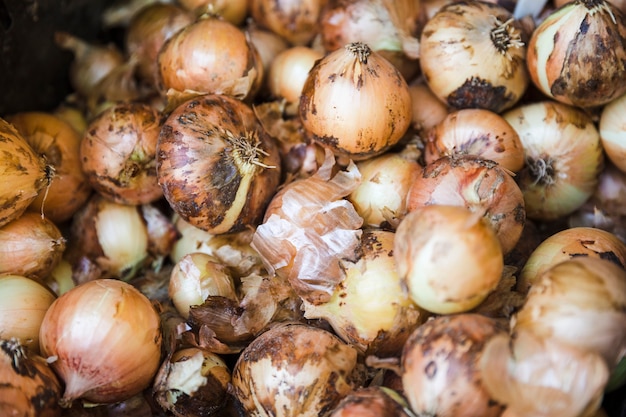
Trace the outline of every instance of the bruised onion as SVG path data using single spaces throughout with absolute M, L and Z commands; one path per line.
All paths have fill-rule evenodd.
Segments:
M 80 155 L 83 169 L 94 189 L 106 198 L 121 204 L 144 204 L 153 202 L 162 197 L 162 190 L 157 181 L 156 166 L 156 148 L 161 125 L 158 112 L 148 105 L 140 103 L 119 103 L 104 111 L 90 123 L 80 145 Z
M 163 124 L 157 145 L 157 174 L 159 183 L 163 189 L 165 197 L 175 212 L 192 225 L 214 234 L 240 231 L 261 222 L 267 205 L 278 187 L 281 177 L 279 152 L 273 140 L 263 129 L 251 108 L 243 102 L 225 95 L 205 95 L 187 101 L 175 109 Z
M 56 299 L 46 313 L 42 322 L 40 332 L 40 348 L 43 356 L 47 358 L 51 366 L 64 382 L 64 394 L 58 403 L 68 408 L 75 400 L 82 399 L 94 403 L 114 403 L 130 398 L 149 386 L 159 366 L 161 351 L 161 332 L 159 316 L 148 298 L 128 283 L 112 279 L 97 279 L 75 287 Z
M 314 135 L 315 140 L 339 154 L 348 156 L 354 159 L 364 159 L 382 153 L 400 141 L 410 126 L 412 113 L 411 100 L 408 85 L 402 76 L 392 64 L 364 43 L 355 42 L 328 54 L 317 62 L 311 70 L 303 88 L 299 106 L 299 114 L 305 129 Z
M 241 353 L 233 369 L 232 382 L 235 396 L 241 403 L 245 412 L 257 416 L 296 417 L 317 417 L 333 409 L 343 397 L 349 393 L 360 382 L 357 364 L 357 351 L 327 330 L 304 324 L 279 324 L 256 337 Z

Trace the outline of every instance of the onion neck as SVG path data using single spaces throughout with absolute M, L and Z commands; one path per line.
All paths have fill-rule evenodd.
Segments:
M 513 48 L 519 48 L 524 45 L 519 32 L 510 24 L 514 21 L 514 17 L 504 22 L 500 21 L 497 17 L 493 16 L 494 24 L 494 28 L 491 30 L 490 35 L 494 47 L 503 55 L 512 60 L 509 50 Z

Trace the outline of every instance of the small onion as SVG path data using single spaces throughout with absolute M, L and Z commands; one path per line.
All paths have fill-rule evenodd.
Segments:
M 585 227 L 572 227 L 558 232 L 549 236 L 538 245 L 528 258 L 520 272 L 517 283 L 517 290 L 526 293 L 545 271 L 560 262 L 582 256 L 606 259 L 611 261 L 623 268 L 626 267 L 626 244 L 613 234 L 597 228 Z
M 484 220 L 482 213 L 474 213 L 465 207 L 440 205 L 428 205 L 416 209 L 408 213 L 400 223 L 396 231 L 394 246 L 394 256 L 398 273 L 412 300 L 419 306 L 434 313 L 445 314 L 468 311 L 481 303 L 498 285 L 504 268 L 502 249 L 493 228 Z
M 55 223 L 39 214 L 31 212 L 27 212 L 18 218 L 0 228 L 0 274 L 7 273 L 22 275 L 35 279 L 44 280 L 56 266 L 60 262 L 66 248 L 66 241 L 62 233 Z
M 446 118 L 449 112 L 447 106 L 435 95 L 422 78 L 420 78 L 408 85 L 411 97 L 412 107 L 412 115 L 411 124 L 413 128 L 424 139 L 427 132 L 436 125 Z
M 267 205 L 274 194 L 280 182 L 280 156 L 275 142 L 263 129 L 251 108 L 243 102 L 228 96 L 215 94 L 197 97 L 187 101 L 175 109 L 163 124 L 157 146 L 157 175 L 166 199 L 175 212 L 192 225 L 214 234 L 236 232 L 258 224 L 262 219 Z
M 623 13 L 607 0 L 574 0 L 549 14 L 536 28 L 533 32 L 528 45 L 527 64 L 532 81 L 546 95 L 560 102 L 580 107 L 600 106 L 609 102 L 626 92 L 626 24 Z
M 61 396 L 61 385 L 56 375 L 41 356 L 31 352 L 17 340 L 12 338 L 6 339 L 2 338 L 0 342 L 0 412 L 3 416 L 36 417 L 59 417 L 63 414 L 58 401 Z
M 488 225 L 495 231 L 501 246 L 502 252 L 506 255 L 516 246 L 521 236 L 526 220 L 524 197 L 519 187 L 511 175 L 496 163 L 473 155 L 454 155 L 444 156 L 425 166 L 412 184 L 407 194 L 407 208 L 409 212 L 419 207 L 436 204 L 443 205 L 457 205 L 483 216 Z
M 357 368 L 357 351 L 327 330 L 303 324 L 280 324 L 256 337 L 241 353 L 233 369 L 232 380 L 234 394 L 249 415 L 285 417 L 317 417 L 333 409 L 358 383 Z
M 477 314 L 466 313 L 442 316 L 431 319 L 413 331 L 405 345 L 401 357 L 401 373 L 404 392 L 413 412 L 420 416 L 465 417 L 500 417 L 504 407 L 493 400 L 482 382 L 480 362 L 485 344 L 493 337 L 504 332 L 496 320 Z
M 524 34 L 518 22 L 514 21 L 511 12 L 501 6 L 481 1 L 473 2 L 454 2 L 439 9 L 435 15 L 426 22 L 420 38 L 420 67 L 427 83 L 434 93 L 451 108 L 484 108 L 498 113 L 515 105 L 525 92 L 529 81 L 525 58 L 526 48 L 522 39 Z
M 387 60 L 364 44 L 359 42 L 349 44 L 327 55 L 318 61 L 311 70 L 303 88 L 299 108 L 299 114 L 305 129 L 314 135 L 315 140 L 339 154 L 348 156 L 354 159 L 364 159 L 381 153 L 398 143 L 410 126 L 412 113 L 411 98 L 407 83 L 395 67 Z
M 46 313 L 42 322 L 40 332 L 40 348 L 43 356 L 47 356 L 51 366 L 64 382 L 65 390 L 60 402 L 61 406 L 70 406 L 73 401 L 80 399 L 96 403 L 112 403 L 122 401 L 131 397 L 149 386 L 159 366 L 161 350 L 161 333 L 159 316 L 148 298 L 131 285 L 118 280 L 108 279 L 98 279 L 77 286 L 56 299 Z
M 605 105 L 601 111 L 599 123 L 598 127 L 602 145 L 606 156 L 612 162 L 614 166 L 626 173 L 626 126 L 623 122 L 623 116 L 626 105 L 626 93 Z
M 308 45 L 318 32 L 318 21 L 321 11 L 327 2 L 327 0 L 249 0 L 250 15 L 259 26 L 270 30 L 279 35 L 292 45 Z
M 604 158 L 598 130 L 590 117 L 580 109 L 549 100 L 520 105 L 502 115 L 518 133 L 525 152 L 525 166 L 517 175 L 516 179 L 524 195 L 527 217 L 537 220 L 550 221 L 572 213 L 583 205 L 592 194 L 597 184 L 599 175 L 602 170 Z
M 156 148 L 161 126 L 159 113 L 149 105 L 138 103 L 118 103 L 101 112 L 89 125 L 81 141 L 80 152 L 82 167 L 92 186 L 98 193 L 116 203 L 137 205 L 154 202 L 162 197 L 163 191 L 157 181 L 156 168 Z
M 39 282 L 23 276 L 6 274 L 0 276 L 0 339 L 6 340 L 14 338 L 23 346 L 35 353 L 39 353 L 39 331 L 44 315 L 56 297 L 49 288 Z
M 497 162 L 504 168 L 512 172 L 518 172 L 524 165 L 524 151 L 522 143 L 517 133 L 513 128 L 501 115 L 485 109 L 461 109 L 448 114 L 445 118 L 435 125 L 427 134 L 424 155 L 425 163 L 430 163 L 443 156 L 455 154 L 469 154 Z
M 279 53 L 287 49 L 289 45 L 286 40 L 279 35 L 269 30 L 260 28 L 253 21 L 246 26 L 246 31 L 251 42 L 257 51 L 262 65 L 264 74 L 268 74 L 271 64 Z M 263 81 L 263 87 L 266 87 L 267 81 L 267 77 L 265 77 Z
M 0 117 L 0 151 L 4 156 L 0 162 L 0 174 L 2 178 L 0 185 L 0 227 L 21 216 L 44 188 L 49 185 L 53 174 L 52 170 L 47 165 L 44 157 L 36 153 L 21 134 L 8 122 Z
M 367 386 L 355 390 L 342 399 L 335 409 L 332 412 L 329 417 L 409 417 L 412 415 L 407 412 L 408 406 L 403 398 L 397 393 L 383 387 L 377 386 Z

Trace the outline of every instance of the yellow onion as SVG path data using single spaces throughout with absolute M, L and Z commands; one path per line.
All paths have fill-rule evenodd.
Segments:
M 422 78 L 419 78 L 409 84 L 409 91 L 411 95 L 412 109 L 412 119 L 411 124 L 413 128 L 424 139 L 428 131 L 443 120 L 449 113 L 447 106 L 435 95 Z
M 259 26 L 270 30 L 279 35 L 292 45 L 308 45 L 319 31 L 318 22 L 321 11 L 327 2 L 327 0 L 249 0 L 250 15 Z
M 244 411 L 250 415 L 284 417 L 317 417 L 330 410 L 360 382 L 357 373 L 357 351 L 327 330 L 304 324 L 279 324 L 258 336 L 242 351 L 233 369 L 232 380 L 234 394 L 241 403 Z
M 527 64 L 532 81 L 544 94 L 560 102 L 580 107 L 600 106 L 609 102 L 626 92 L 626 46 L 626 24 L 623 13 L 608 0 L 574 0 L 549 14 L 536 28 L 533 32 L 528 45 Z
M 541 338 L 529 331 L 520 331 L 512 338 L 505 334 L 496 335 L 488 341 L 484 347 L 479 366 L 482 374 L 483 385 L 492 398 L 507 407 L 503 416 L 518 417 L 593 417 L 602 400 L 603 390 L 609 375 L 606 364 L 599 355 L 565 344 L 553 337 Z
M 492 338 L 504 332 L 496 320 L 477 314 L 466 313 L 441 316 L 431 319 L 413 331 L 406 343 L 401 355 L 401 374 L 404 393 L 413 411 L 418 415 L 427 415 L 447 417 L 500 417 L 504 406 L 492 400 L 482 381 L 480 362 L 485 344 Z
M 163 193 L 157 181 L 156 164 L 156 148 L 161 126 L 159 113 L 149 105 L 138 103 L 118 103 L 101 112 L 89 125 L 80 144 L 80 155 L 83 169 L 92 187 L 100 194 L 110 200 L 120 204 L 144 204 L 153 202 L 161 198 Z
M 128 283 L 112 279 L 98 279 L 77 286 L 56 299 L 46 313 L 42 322 L 40 332 L 40 350 L 64 383 L 64 393 L 59 402 L 63 406 L 69 407 L 75 400 L 82 399 L 94 403 L 112 403 L 122 401 L 131 397 L 149 386 L 160 364 L 161 346 L 161 332 L 159 316 L 149 299 Z
M 434 93 L 451 108 L 482 108 L 498 113 L 515 105 L 526 91 L 529 80 L 526 64 L 526 48 L 523 41 L 524 33 L 518 22 L 513 19 L 512 13 L 503 7 L 493 3 L 473 2 L 453 2 L 440 8 L 426 23 L 420 36 L 420 66 L 425 80 Z
M 30 351 L 17 340 L 13 338 L 6 339 L 2 338 L 0 342 L 0 413 L 4 416 L 37 417 L 61 417 L 62 411 L 58 404 L 61 393 L 61 385 L 56 375 L 41 356 Z
M 248 16 L 248 0 L 178 0 L 178 3 L 187 10 L 193 12 L 197 15 L 200 16 L 206 13 L 210 13 L 221 16 L 223 18 L 227 21 L 237 26 L 241 25 Z
M 35 152 L 22 135 L 8 122 L 0 117 L 0 151 L 4 156 L 0 162 L 0 175 L 2 179 L 0 187 L 0 227 L 6 224 L 22 215 L 28 207 L 49 184 L 53 176 L 53 170 L 47 165 L 44 157 Z
M 526 293 L 539 278 L 541 274 L 551 267 L 563 261 L 576 258 L 581 256 L 599 258 L 609 260 L 623 268 L 626 267 L 626 244 L 615 235 L 610 232 L 596 228 L 580 226 L 565 229 L 550 235 L 537 246 L 529 256 L 520 272 L 517 283 L 517 290 Z
M 67 221 L 87 200 L 91 193 L 91 188 L 82 169 L 79 154 L 79 149 L 81 137 L 71 124 L 52 113 L 31 111 L 17 113 L 6 118 L 19 131 L 35 152 L 45 157 L 46 161 L 54 172 L 54 176 L 46 192 L 40 194 L 31 204 L 29 209 L 40 212 L 56 223 Z
M 388 152 L 357 163 L 357 167 L 362 177 L 360 184 L 347 197 L 357 212 L 364 220 L 364 225 L 372 227 L 388 227 L 395 228 L 396 224 L 407 213 L 407 195 L 416 178 L 421 171 L 421 166 L 414 160 L 405 156 L 401 153 Z
M 252 20 L 247 25 L 245 29 L 248 37 L 258 54 L 263 68 L 263 74 L 268 74 L 271 64 L 279 53 L 287 49 L 289 45 L 286 40 L 279 35 L 269 30 L 261 28 Z M 262 93 L 267 93 L 267 77 L 263 78 Z
M 299 114 L 305 129 L 310 132 L 315 140 L 339 154 L 348 156 L 354 159 L 364 159 L 381 153 L 398 143 L 410 126 L 412 113 L 411 100 L 408 85 L 400 73 L 391 63 L 364 43 L 355 42 L 328 54 L 318 61 L 311 70 L 303 88 L 299 106 Z
M 624 109 L 626 105 L 626 93 L 608 103 L 603 107 L 600 116 L 598 127 L 602 146 L 607 157 L 613 164 L 617 168 L 626 173 L 626 127 L 623 122 Z
M 548 338 L 599 354 L 606 361 L 610 371 L 626 354 L 626 272 L 623 268 L 608 260 L 594 257 L 575 257 L 551 266 L 536 279 L 529 291 L 523 306 L 515 315 L 512 321 L 512 331 L 528 331 L 542 338 Z
M 604 158 L 599 133 L 590 116 L 574 107 L 549 100 L 520 105 L 502 115 L 517 132 L 523 145 L 525 156 L 525 167 L 517 173 L 516 179 L 524 195 L 527 217 L 532 219 L 546 221 L 554 220 L 572 213 L 583 205 L 592 194 L 597 184 L 599 174 L 602 170 Z
M 482 213 L 473 212 L 464 207 L 434 204 L 420 207 L 408 213 L 402 220 L 397 228 L 394 243 L 394 255 L 397 271 L 412 300 L 420 307 L 437 314 L 448 314 L 468 311 L 477 306 L 498 286 L 504 267 L 502 250 L 494 229 L 484 220 Z
M 0 339 L 9 339 L 14 338 L 23 346 L 35 353 L 39 353 L 39 329 L 44 316 L 48 308 L 56 298 L 55 294 L 43 284 L 32 279 L 20 275 L 2 274 L 0 278 Z
M 384 387 L 378 386 L 369 386 L 356 389 L 341 400 L 337 407 L 331 412 L 329 417 L 410 417 L 408 409 L 408 405 L 404 399 L 396 392 Z
M 203 95 L 189 100 L 174 110 L 163 124 L 157 146 L 157 177 L 167 200 L 175 212 L 192 225 L 214 234 L 236 232 L 258 224 L 262 220 L 266 207 L 277 188 L 281 179 L 280 158 L 275 142 L 263 129 L 251 108 L 243 102 L 225 95 Z
M 496 232 L 503 254 L 507 254 L 517 245 L 524 227 L 526 218 L 523 194 L 512 176 L 497 163 L 469 154 L 453 154 L 449 156 L 444 156 L 426 165 L 411 185 L 407 195 L 407 208 L 409 212 L 421 207 L 431 205 L 458 205 L 482 216 L 487 223 Z
M 430 130 L 425 139 L 424 160 L 428 164 L 443 156 L 455 154 L 466 154 L 475 155 L 496 162 L 504 168 L 512 172 L 518 172 L 524 165 L 524 151 L 522 143 L 517 133 L 513 128 L 501 115 L 485 109 L 461 109 L 450 113 Z
M 43 280 L 47 277 L 60 261 L 66 248 L 66 240 L 56 224 L 37 213 L 27 212 L 21 216 L 0 228 L 0 273 L 8 273 L 27 276 L 34 279 Z
M 395 262 L 393 253 L 394 233 L 380 230 L 370 230 L 363 233 L 358 251 L 359 255 L 358 259 L 351 263 L 344 263 L 346 276 L 336 287 L 329 301 L 319 305 L 303 302 L 304 318 L 313 319 L 320 318 L 326 320 L 343 340 L 357 348 L 361 352 L 378 356 L 394 356 L 399 354 L 410 333 L 425 321 L 429 315 L 417 307 L 402 288 L 400 278 L 395 271 Z

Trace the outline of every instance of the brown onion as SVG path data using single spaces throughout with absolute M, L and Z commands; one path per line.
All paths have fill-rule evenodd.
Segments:
M 159 316 L 148 298 L 131 285 L 118 280 L 98 279 L 77 286 L 56 299 L 46 313 L 42 322 L 40 332 L 40 347 L 42 354 L 47 357 L 52 367 L 64 382 L 64 393 L 59 403 L 64 406 L 69 406 L 78 398 L 97 403 L 112 403 L 127 399 L 147 388 L 158 369 L 161 351 L 161 333 Z
M 412 116 L 411 99 L 407 83 L 395 67 L 387 60 L 364 44 L 359 42 L 349 44 L 327 55 L 318 61 L 311 70 L 303 88 L 299 108 L 299 114 L 305 129 L 310 132 L 315 140 L 339 154 L 356 159 L 364 159 L 382 153 L 400 141 L 410 125 Z
M 473 155 L 454 155 L 444 156 L 425 166 L 412 184 L 407 194 L 407 210 L 412 211 L 420 207 L 437 204 L 442 205 L 456 205 L 464 207 L 481 216 L 495 231 L 501 246 L 502 251 L 505 255 L 514 248 L 519 240 L 524 227 L 526 218 L 523 194 L 511 175 L 496 163 Z
M 276 56 L 281 52 L 287 49 L 289 45 L 286 40 L 279 35 L 269 30 L 260 28 L 252 20 L 246 27 L 246 31 L 251 42 L 258 53 L 263 67 L 263 74 L 268 74 L 271 64 Z M 263 80 L 262 90 L 265 94 L 267 83 L 267 76 Z
M 602 145 L 606 156 L 612 163 L 616 167 L 626 173 L 626 127 L 623 122 L 624 106 L 626 106 L 626 93 L 608 103 L 603 107 L 600 116 L 598 127 Z
M 249 0 L 250 15 L 258 25 L 270 30 L 279 35 L 286 40 L 292 45 L 308 45 L 318 32 L 318 19 L 323 8 L 328 0 Z
M 389 389 L 378 386 L 368 386 L 356 389 L 341 400 L 337 406 L 332 412 L 329 417 L 409 417 L 408 406 L 403 398 L 397 393 Z
M 435 95 L 422 78 L 419 78 L 409 84 L 409 91 L 411 96 L 412 108 L 412 117 L 411 125 L 422 138 L 426 138 L 426 133 L 445 118 L 449 112 L 447 106 Z
M 162 127 L 157 146 L 157 172 L 158 180 L 171 207 L 187 222 L 211 233 L 218 234 L 240 231 L 250 226 L 256 226 L 262 219 L 267 205 L 274 194 L 280 182 L 280 157 L 273 139 L 264 131 L 250 107 L 238 100 L 224 95 L 205 95 L 187 101 L 171 113 Z
M 237 26 L 241 25 L 248 15 L 248 0 L 178 0 L 178 3 L 187 10 L 195 13 L 196 15 L 201 16 L 206 13 L 210 13 L 215 15 L 219 15 L 227 21 Z
M 150 106 L 139 103 L 119 103 L 107 109 L 90 123 L 81 143 L 80 154 L 83 168 L 93 188 L 106 198 L 117 203 L 137 205 L 153 202 L 162 197 L 162 190 L 157 181 L 156 166 L 156 148 L 161 125 L 158 112 Z

